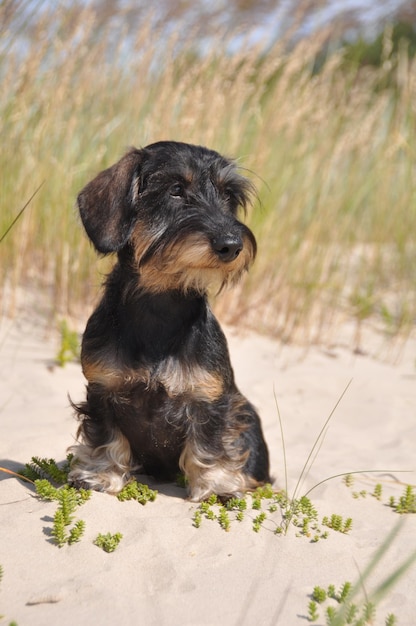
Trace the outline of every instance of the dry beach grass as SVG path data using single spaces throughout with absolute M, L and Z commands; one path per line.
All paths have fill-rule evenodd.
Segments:
M 11 310 L 17 286 L 29 283 L 47 287 L 55 309 L 66 315 L 93 301 L 107 261 L 97 264 L 75 215 L 74 202 L 77 192 L 94 173 L 114 162 L 130 144 L 142 145 L 164 138 L 204 144 L 237 158 L 257 185 L 259 202 L 249 217 L 259 242 L 258 262 L 239 293 L 218 304 L 228 322 L 244 321 L 286 340 L 300 338 L 312 343 L 331 331 L 344 316 L 355 318 L 358 328 L 365 319 L 372 319 L 386 334 L 407 336 L 415 319 L 415 176 L 412 133 L 415 125 L 416 71 L 404 48 L 394 53 L 387 33 L 382 66 L 359 68 L 345 62 L 341 52 L 333 52 L 317 72 L 317 60 L 328 33 L 317 34 L 289 48 L 281 40 L 264 54 L 261 47 L 242 47 L 235 52 L 221 34 L 204 55 L 193 33 L 161 38 L 145 24 L 125 41 L 122 18 L 98 27 L 88 6 L 83 11 L 57 6 L 31 16 L 31 26 L 20 40 L 13 32 L 3 32 L 5 45 L 0 56 L 2 137 L 3 148 L 0 159 L 2 209 L 0 215 L 0 233 L 4 232 L 23 205 L 42 184 L 25 213 L 0 246 L 0 294 L 4 310 Z

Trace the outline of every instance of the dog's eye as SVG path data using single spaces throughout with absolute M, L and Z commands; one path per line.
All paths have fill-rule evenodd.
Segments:
M 169 190 L 169 194 L 173 197 L 183 197 L 184 195 L 184 186 L 180 183 L 176 183 L 171 186 Z
M 238 200 L 235 195 L 233 190 L 228 188 L 226 188 L 224 192 L 224 196 L 229 205 L 232 210 L 235 210 L 238 204 Z

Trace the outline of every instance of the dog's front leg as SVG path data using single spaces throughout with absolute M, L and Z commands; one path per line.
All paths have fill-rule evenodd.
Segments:
M 255 451 L 250 449 L 251 437 L 246 435 L 254 428 L 257 417 L 254 410 L 244 398 L 238 395 L 232 399 L 226 399 L 213 405 L 203 403 L 189 407 L 189 429 L 185 445 L 180 458 L 180 468 L 184 473 L 188 484 L 189 498 L 193 501 L 201 501 L 214 494 L 224 498 L 241 497 L 244 492 L 257 486 L 262 482 L 253 477 L 247 470 L 250 454 Z

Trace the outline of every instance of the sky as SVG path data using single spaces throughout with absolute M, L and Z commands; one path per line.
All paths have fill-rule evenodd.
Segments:
M 319 26 L 336 17 L 340 12 L 353 10 L 358 12 L 361 23 L 371 31 L 372 26 L 395 12 L 401 6 L 406 4 L 406 0 L 332 0 L 326 9 L 320 12 L 317 12 L 313 18 L 317 26 Z
M 354 10 L 359 12 L 361 22 L 365 24 L 371 24 L 392 14 L 399 7 L 406 4 L 406 0 L 329 0 L 327 6 L 322 10 L 315 11 L 313 16 L 310 18 L 311 24 L 318 27 L 332 19 L 344 11 Z M 71 6 L 73 0 L 28 0 L 28 6 L 40 5 L 44 7 Z M 280 5 L 275 12 L 276 18 L 283 13 L 289 12 L 294 3 L 289 0 L 281 0 L 275 3 Z M 228 0 L 208 0 L 208 2 L 211 6 L 222 6 L 226 7 Z M 194 7 L 197 8 L 198 4 L 206 5 L 207 0 L 194 0 Z M 125 0 L 126 5 L 137 2 L 137 0 Z M 148 2 L 144 2 L 140 0 L 138 4 L 152 5 Z M 157 7 L 157 0 L 156 0 L 152 6 Z M 84 0 L 87 5 L 89 0 Z M 319 5 L 318 1 L 315 5 Z
M 361 26 L 361 33 L 365 36 L 370 37 L 379 33 L 379 25 L 395 13 L 399 7 L 406 4 L 406 0 L 329 0 L 327 4 L 324 8 L 313 11 L 309 15 L 304 21 L 302 28 L 303 32 L 308 33 L 328 24 L 342 13 L 354 12 Z M 271 16 L 267 17 L 262 27 L 270 30 L 270 33 L 276 37 L 278 28 L 278 24 L 284 24 L 284 16 L 290 13 L 293 3 L 289 0 L 283 0 L 276 9 Z
M 309 12 L 297 32 L 297 36 L 307 35 L 323 26 L 327 25 L 342 13 L 353 12 L 360 25 L 359 34 L 369 39 L 374 38 L 381 31 L 380 24 L 394 14 L 399 7 L 407 4 L 406 0 L 328 0 L 324 8 L 319 9 L 320 2 L 310 4 L 319 8 Z M 291 15 L 294 4 L 293 0 L 276 0 L 276 9 L 267 15 L 253 15 L 252 26 L 248 35 L 247 31 L 239 36 L 235 36 L 232 46 L 238 48 L 244 41 L 244 45 L 256 44 L 261 41 L 265 43 L 266 49 L 285 34 L 288 24 L 287 17 Z M 56 10 L 60 7 L 68 7 L 72 6 L 72 0 L 26 0 L 27 12 L 22 12 L 21 18 L 22 24 L 21 29 L 16 23 L 17 31 L 25 32 L 25 13 L 30 16 L 32 12 Z M 195 0 L 192 7 L 195 14 L 198 10 L 198 6 L 205 7 L 223 8 L 225 17 L 229 0 Z M 158 4 L 157 0 L 152 3 L 147 0 L 122 0 L 126 6 L 145 6 L 157 8 Z M 358 32 L 355 28 L 346 34 L 354 38 Z M 201 40 L 201 49 L 210 45 L 209 37 L 206 42 Z M 172 22 L 171 26 L 174 30 L 178 26 Z M 95 0 L 96 6 L 99 6 L 99 0 Z M 82 0 L 87 4 L 92 0 Z

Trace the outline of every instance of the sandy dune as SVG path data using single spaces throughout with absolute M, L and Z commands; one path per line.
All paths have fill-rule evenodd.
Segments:
M 354 582 L 398 520 L 405 518 L 400 533 L 366 584 L 367 594 L 416 548 L 416 515 L 400 516 L 388 505 L 389 496 L 401 497 L 405 484 L 416 484 L 416 342 L 409 340 L 398 364 L 352 353 L 344 346 L 331 349 L 280 347 L 279 343 L 253 334 L 240 336 L 230 329 L 228 333 L 233 364 L 239 386 L 260 411 L 278 488 L 285 486 L 282 444 L 274 394 L 278 400 L 285 436 L 289 494 L 293 494 L 299 475 L 319 432 L 350 380 L 351 384 L 335 412 L 313 466 L 298 492 L 301 496 L 322 479 L 344 472 L 379 469 L 381 473 L 357 475 L 353 487 L 347 487 L 340 477 L 324 483 L 309 494 L 320 516 L 337 514 L 354 519 L 352 530 L 348 535 L 329 530 L 329 537 L 314 543 L 305 537 L 298 537 L 294 525 L 283 538 L 274 534 L 279 514 L 269 514 L 259 533 L 252 532 L 252 520 L 258 512 L 248 510 L 242 523 L 233 522 L 228 533 L 215 521 L 203 520 L 200 529 L 193 526 L 192 519 L 197 506 L 186 501 L 184 489 L 172 484 L 153 485 L 160 492 L 155 502 L 143 506 L 97 493 L 76 512 L 86 523 L 85 535 L 79 543 L 59 548 L 52 543 L 49 535 L 56 504 L 38 500 L 30 485 L 0 471 L 0 563 L 4 571 L 0 587 L 0 612 L 6 625 L 15 620 L 19 626 L 95 624 L 206 626 L 219 624 L 300 626 L 307 623 L 308 605 L 313 587 L 341 586 L 346 580 Z M 84 382 L 79 364 L 69 364 L 63 369 L 52 366 L 58 339 L 42 325 L 20 320 L 2 322 L 0 329 L 0 466 L 15 470 L 34 455 L 63 460 L 77 428 L 66 396 L 68 392 L 75 401 L 83 397 Z M 395 613 L 401 626 L 416 625 L 416 566 L 412 567 L 377 608 L 376 624 L 384 624 L 387 613 Z M 107 554 L 92 543 L 99 532 L 122 532 L 123 538 L 115 553 Z M 372 492 L 376 483 L 384 485 L 381 502 L 370 496 L 354 498 L 352 492 Z M 318 624 L 326 623 L 322 611 Z M 398 470 L 414 470 L 407 474 Z

